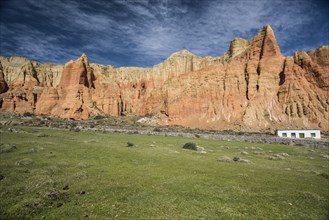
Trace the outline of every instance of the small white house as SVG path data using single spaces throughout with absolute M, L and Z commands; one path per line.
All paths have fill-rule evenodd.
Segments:
M 277 134 L 279 137 L 296 138 L 312 138 L 319 139 L 321 138 L 321 134 L 319 129 L 289 129 L 285 130 L 277 130 Z

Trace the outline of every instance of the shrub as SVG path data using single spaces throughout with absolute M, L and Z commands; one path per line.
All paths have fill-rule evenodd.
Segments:
M 161 132 L 161 129 L 157 127 L 152 130 L 156 132 Z
M 327 173 L 321 173 L 320 176 L 325 177 L 323 178 L 329 179 L 329 174 Z
M 236 162 L 240 160 L 241 159 L 237 156 L 236 155 L 233 159 L 233 161 L 235 161 Z
M 131 142 L 127 142 L 127 146 L 130 147 L 134 147 L 135 145 L 135 144 Z
M 23 117 L 32 117 L 33 115 L 33 113 L 29 112 L 24 112 L 23 115 Z
M 191 142 L 187 142 L 189 143 L 185 143 L 183 147 L 185 149 L 193 150 L 197 151 L 198 149 L 196 144 Z
M 105 117 L 101 115 L 98 115 L 96 116 L 92 119 L 97 120 L 104 119 Z
M 80 129 L 76 127 L 74 128 L 71 127 L 69 130 L 69 131 L 80 132 Z

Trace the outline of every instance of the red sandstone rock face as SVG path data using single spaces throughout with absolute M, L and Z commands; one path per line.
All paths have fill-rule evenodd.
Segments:
M 229 51 L 220 57 L 199 57 L 185 50 L 180 51 L 172 55 L 164 62 L 151 68 L 124 67 L 118 68 L 89 63 L 87 58 L 84 54 L 77 60 L 68 62 L 65 66 L 45 64 L 41 64 L 22 58 L 0 58 L 0 106 L 1 111 L 30 112 L 43 115 L 54 115 L 62 118 L 79 119 L 85 119 L 98 115 L 108 115 L 117 116 L 133 114 L 142 116 L 150 114 L 154 116 L 152 120 L 159 124 L 180 125 L 197 128 L 225 130 L 229 129 L 243 131 L 272 131 L 278 128 L 319 128 L 329 132 L 329 46 L 322 46 L 316 50 L 307 52 L 299 51 L 295 53 L 294 57 L 284 57 L 281 53 L 271 27 L 265 26 L 252 40 L 234 39 L 231 43 Z
M 63 118 L 74 119 L 88 119 L 91 115 L 101 114 L 93 103 L 92 96 L 92 92 L 94 88 L 93 82 L 94 77 L 87 58 L 84 53 L 78 60 L 69 62 L 65 65 L 59 84 L 55 87 L 48 87 L 44 89 L 40 96 L 39 102 L 37 103 L 35 112 L 38 114 L 53 115 Z
M 93 77 L 91 69 L 87 58 L 85 54 L 84 54 L 76 61 L 71 61 L 66 64 L 65 64 L 63 73 L 59 84 L 62 88 L 66 89 L 73 86 L 73 87 L 77 85 L 82 85 L 86 87 L 91 88 L 93 87 L 92 77 Z

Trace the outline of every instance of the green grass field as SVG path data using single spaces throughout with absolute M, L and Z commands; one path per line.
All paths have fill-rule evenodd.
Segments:
M 15 127 L 17 133 L 8 131 L 8 127 L 3 126 L 0 135 L 1 150 L 0 155 L 0 219 L 329 219 L 329 170 L 328 149 L 316 149 L 299 146 L 269 145 L 174 137 L 167 137 L 113 134 L 97 132 L 74 132 L 66 130 L 41 128 Z M 206 154 L 201 154 L 195 151 L 181 149 L 186 142 L 194 142 L 205 148 Z M 224 161 L 236 156 L 252 161 L 250 163 Z M 134 143 L 137 147 L 127 147 L 127 141 Z M 275 157 L 280 152 L 289 155 Z

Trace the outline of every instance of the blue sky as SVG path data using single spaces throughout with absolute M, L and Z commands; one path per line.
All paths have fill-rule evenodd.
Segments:
M 7 56 L 23 56 L 40 62 L 57 63 L 64 63 L 86 53 L 90 61 L 101 64 L 119 66 L 152 66 L 161 62 L 171 54 L 185 48 L 199 56 L 220 56 L 229 48 L 230 41 L 236 37 L 251 39 L 264 25 L 269 24 L 273 29 L 281 49 L 284 55 L 292 55 L 294 51 L 315 49 L 322 45 L 329 45 L 329 2 L 320 0 L 175 0 L 0 0 L 0 55 Z

